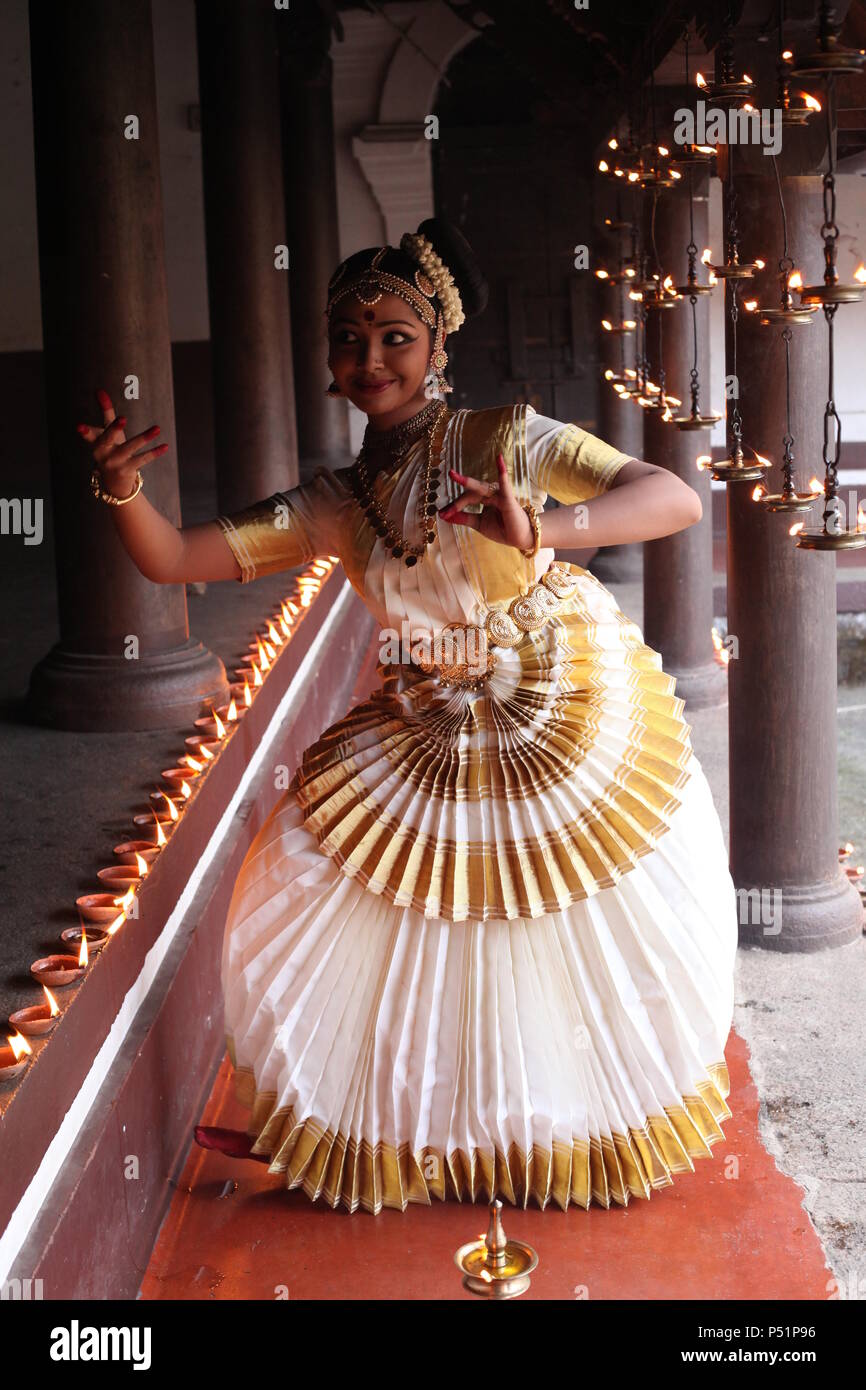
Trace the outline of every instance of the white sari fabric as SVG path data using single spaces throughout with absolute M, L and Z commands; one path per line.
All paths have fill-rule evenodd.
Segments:
M 558 564 L 575 583 L 544 626 L 497 653 L 495 671 L 478 691 L 446 685 L 403 658 L 382 660 L 379 687 L 313 744 L 247 853 L 229 907 L 222 961 L 227 1040 L 240 1099 L 250 1108 L 249 1134 L 287 1184 L 332 1204 L 371 1211 L 439 1198 L 611 1206 L 667 1185 L 722 1138 L 730 1083 L 723 1053 L 733 1014 L 736 901 L 718 816 L 670 675 L 604 586 L 578 566 Z M 481 622 L 549 571 L 551 550 L 525 562 L 517 552 L 442 521 L 423 559 L 411 569 L 385 551 L 355 502 L 344 470 L 321 470 L 310 483 L 220 520 L 246 581 L 319 554 L 334 554 L 388 636 L 405 628 L 436 633 L 448 622 Z M 447 468 L 495 481 L 497 453 L 504 453 L 517 494 L 528 501 L 582 502 L 604 490 L 628 458 L 580 429 L 511 407 L 451 415 L 442 451 L 438 505 L 459 491 Z M 375 490 L 400 529 L 412 537 L 425 450 L 416 444 Z

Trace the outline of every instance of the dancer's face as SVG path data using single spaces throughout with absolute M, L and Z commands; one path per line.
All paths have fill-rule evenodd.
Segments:
M 365 305 L 353 297 L 346 297 L 334 309 L 329 325 L 329 367 L 342 393 L 358 408 L 384 427 L 408 417 L 427 403 L 424 390 L 432 348 L 432 333 L 400 296 L 384 294 L 373 306 Z

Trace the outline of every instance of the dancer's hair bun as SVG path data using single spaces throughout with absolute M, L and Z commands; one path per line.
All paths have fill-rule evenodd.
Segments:
M 425 220 L 419 225 L 417 232 L 428 239 L 436 252 L 452 275 L 460 295 L 464 314 L 468 320 L 483 311 L 488 302 L 489 288 L 470 245 L 458 228 L 444 219 L 434 217 Z

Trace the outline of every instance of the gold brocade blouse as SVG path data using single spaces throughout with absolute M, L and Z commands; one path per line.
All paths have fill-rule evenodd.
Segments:
M 629 456 L 577 426 L 538 415 L 529 405 L 520 405 L 452 413 L 445 436 L 437 508 L 461 491 L 448 475 L 449 468 L 492 483 L 498 479 L 497 456 L 503 453 L 518 500 L 542 508 L 548 495 L 565 505 L 586 501 L 606 490 Z M 319 468 L 310 480 L 217 520 L 241 568 L 240 583 L 306 563 L 318 555 L 337 555 L 355 589 L 366 599 L 364 578 L 373 549 L 382 545 L 354 498 L 348 480 L 348 469 Z M 464 532 L 463 548 L 470 547 L 483 579 L 486 601 L 495 602 L 513 597 L 533 577 L 518 550 L 493 542 L 466 528 L 455 528 Z M 424 440 L 411 447 L 395 470 L 377 476 L 373 485 L 386 506 L 402 473 L 414 464 L 423 465 Z M 550 549 L 542 551 L 535 571 L 540 574 L 552 557 Z M 439 544 L 437 539 L 418 565 L 428 565 Z M 576 528 L 575 547 L 580 545 L 580 532 Z

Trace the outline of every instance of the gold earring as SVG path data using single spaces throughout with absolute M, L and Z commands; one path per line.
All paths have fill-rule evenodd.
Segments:
M 430 361 L 430 367 L 433 374 L 436 389 L 439 394 L 450 393 L 453 389 L 445 379 L 444 372 L 448 362 L 448 356 L 444 347 L 445 336 L 443 319 L 441 314 L 437 314 L 437 324 L 433 350 Z

